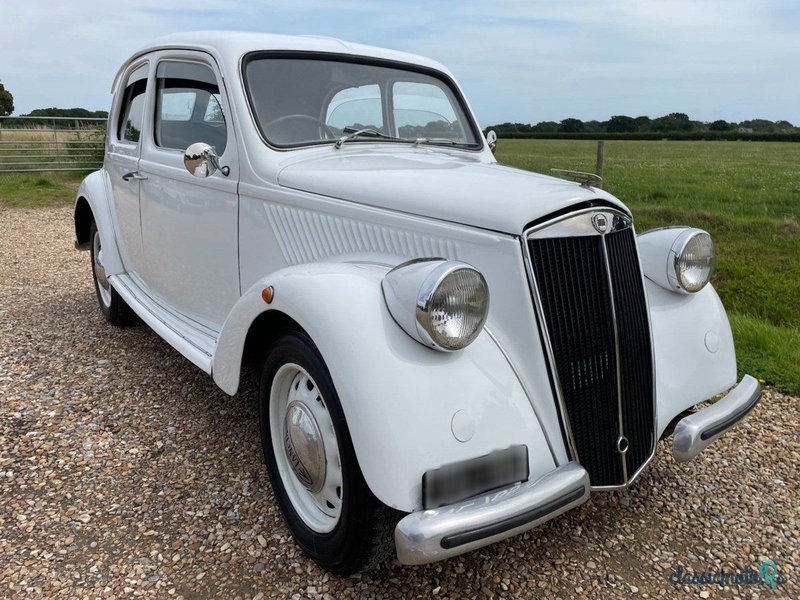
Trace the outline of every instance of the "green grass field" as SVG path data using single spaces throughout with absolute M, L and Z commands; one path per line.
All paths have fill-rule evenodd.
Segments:
M 605 143 L 604 187 L 631 207 L 638 232 L 665 225 L 689 225 L 707 229 L 717 243 L 718 269 L 713 281 L 729 313 L 736 340 L 740 370 L 760 377 L 783 391 L 800 395 L 800 144 L 769 142 L 688 142 L 614 141 Z M 564 140 L 502 140 L 498 142 L 497 158 L 502 163 L 547 174 L 553 168 L 594 171 L 597 143 L 590 141 Z
M 63 172 L 61 173 L 8 173 L 0 174 L 0 206 L 30 208 L 68 205 L 74 202 L 74 197 L 81 180 L 85 177 L 88 172 Z
M 689 225 L 707 229 L 717 242 L 718 266 L 714 282 L 729 313 L 736 340 L 740 372 L 751 373 L 785 392 L 800 395 L 800 144 L 771 142 L 695 142 L 607 141 L 604 187 L 632 208 L 638 232 L 663 225 Z M 545 173 L 554 168 L 594 171 L 596 144 L 590 141 L 554 140 L 500 140 L 498 145 L 497 160 L 509 165 Z M 26 174 L 22 175 L 0 175 L 0 204 L 15 206 L 45 206 L 71 203 L 82 174 Z

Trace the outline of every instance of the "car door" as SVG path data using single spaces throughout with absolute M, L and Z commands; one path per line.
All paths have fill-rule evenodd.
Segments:
M 204 53 L 184 52 L 178 55 L 163 53 L 156 58 L 154 83 L 153 128 L 143 143 L 139 171 L 145 178 L 141 184 L 142 235 L 145 259 L 144 278 L 150 293 L 169 308 L 217 332 L 239 295 L 238 238 L 237 149 L 227 100 L 216 65 Z M 228 167 L 206 177 L 190 174 L 184 164 L 184 150 L 197 141 L 214 146 L 223 166 Z
M 142 133 L 144 126 L 146 108 L 149 63 L 145 61 L 131 66 L 124 75 L 122 86 L 118 92 L 109 125 L 108 138 L 107 169 L 112 190 L 113 219 L 116 237 L 124 267 L 131 274 L 138 274 L 142 267 L 143 261 L 140 210 L 140 175 L 138 171 Z

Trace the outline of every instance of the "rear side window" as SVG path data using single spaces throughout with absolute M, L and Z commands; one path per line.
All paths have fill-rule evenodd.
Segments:
M 184 150 L 193 143 L 204 142 L 214 147 L 218 155 L 223 155 L 227 142 L 227 130 L 225 118 L 220 100 L 219 88 L 214 73 L 208 66 L 197 63 L 177 61 L 161 61 L 156 70 L 157 89 L 154 139 L 157 146 L 167 149 Z
M 148 69 L 148 65 L 145 64 L 133 71 L 130 76 L 124 92 L 117 132 L 117 139 L 138 143 L 141 133 Z

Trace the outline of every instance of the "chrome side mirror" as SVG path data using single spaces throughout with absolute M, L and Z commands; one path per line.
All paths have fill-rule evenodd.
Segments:
M 497 133 L 493 130 L 489 130 L 486 135 L 486 140 L 490 149 L 494 154 L 497 144 Z
M 225 176 L 229 175 L 230 170 L 228 166 L 220 167 L 219 158 L 215 151 L 214 147 L 202 142 L 198 142 L 189 146 L 184 153 L 184 165 L 188 172 L 194 176 L 199 178 L 203 178 L 211 176 L 218 170 Z

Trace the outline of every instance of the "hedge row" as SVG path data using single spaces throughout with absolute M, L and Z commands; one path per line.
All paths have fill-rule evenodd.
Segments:
M 498 138 L 515 139 L 566 139 L 589 140 L 666 140 L 689 141 L 761 141 L 800 142 L 800 133 L 747 133 L 711 131 L 673 132 L 661 133 L 653 132 L 631 133 L 616 133 L 588 132 L 566 133 L 562 132 L 546 133 L 497 132 Z

